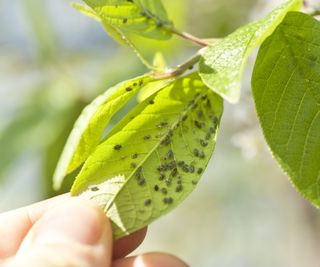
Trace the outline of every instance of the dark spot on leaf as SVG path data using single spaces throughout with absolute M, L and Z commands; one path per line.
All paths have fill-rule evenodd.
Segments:
M 99 188 L 96 186 L 94 186 L 89 189 L 94 192 L 96 191 L 99 191 Z
M 197 173 L 200 174 L 204 171 L 203 170 L 202 168 L 198 168 Z
M 174 168 L 171 173 L 171 176 L 174 177 L 176 176 L 178 172 L 177 168 Z
M 171 197 L 165 197 L 163 200 L 164 203 L 167 204 L 172 204 L 173 202 L 173 198 Z
M 161 122 L 156 126 L 160 128 L 167 126 L 168 126 L 168 123 L 166 122 Z
M 168 159 L 173 158 L 174 154 L 172 150 L 169 150 L 167 153 L 167 158 L 170 158 Z
M 200 141 L 200 145 L 203 147 L 206 147 L 208 144 L 209 143 L 201 139 Z
M 149 103 L 150 104 L 154 104 L 155 103 L 154 100 L 150 100 Z
M 211 136 L 210 132 L 209 134 L 208 132 L 205 136 L 206 141 L 207 140 L 210 140 Z
M 176 192 L 181 192 L 183 188 L 181 184 L 179 184 L 176 188 Z
M 114 146 L 114 150 L 115 150 L 119 151 L 122 147 L 122 145 L 118 144 Z
M 205 156 L 204 152 L 201 152 L 199 156 L 199 158 L 204 159 L 205 157 Z
M 128 92 L 133 90 L 132 89 L 131 87 L 126 87 L 126 91 Z
M 160 186 L 156 185 L 155 184 L 154 189 L 156 192 L 159 191 L 159 187 Z
M 192 180 L 192 184 L 195 185 L 199 182 L 195 180 Z
M 143 80 L 140 80 L 139 83 L 140 87 L 143 83 Z
M 169 177 L 168 179 L 165 180 L 165 182 L 167 186 L 171 185 L 172 181 Z
M 144 185 L 145 183 L 145 179 L 144 178 L 140 178 L 138 181 L 139 186 L 140 185 Z
M 189 168 L 190 173 L 194 173 L 195 169 L 193 165 L 190 165 Z
M 127 18 L 123 18 L 122 22 L 125 24 L 126 22 L 127 24 L 128 19 Z
M 133 84 L 133 86 L 137 86 L 138 85 L 135 81 Z
M 166 188 L 162 188 L 161 191 L 163 194 L 167 194 L 167 189 Z
M 130 164 L 132 168 L 136 168 L 137 167 L 136 163 L 132 162 L 130 163 L 132 164 Z
M 199 121 L 195 120 L 194 122 L 195 126 L 199 129 L 203 128 L 202 127 L 201 123 Z
M 151 135 L 146 135 L 142 138 L 145 140 L 149 140 L 151 137 Z
M 147 206 L 151 205 L 152 201 L 151 199 L 147 199 L 146 201 L 145 199 L 144 205 Z
M 137 155 L 139 154 L 136 153 L 132 154 L 131 158 L 134 159 L 135 159 L 139 156 Z
M 196 147 L 193 152 L 195 157 L 199 157 L 200 153 L 198 149 Z
M 165 176 L 162 172 L 159 177 L 159 179 L 160 181 L 164 179 L 165 177 Z

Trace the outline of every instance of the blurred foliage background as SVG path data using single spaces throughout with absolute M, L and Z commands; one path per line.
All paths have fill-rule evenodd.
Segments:
M 0 211 L 14 208 L 55 195 L 51 188 L 52 173 L 67 137 L 81 109 L 97 95 L 116 83 L 147 71 L 132 52 L 115 44 L 104 32 L 100 25 L 72 9 L 69 0 L 0 0 L 0 200 Z M 233 106 L 226 104 L 224 117 L 215 154 L 201 182 L 193 194 L 179 207 L 150 226 L 147 238 L 138 251 L 160 250 L 178 255 L 194 266 L 211 267 L 215 266 L 226 267 L 313 267 L 320 266 L 320 237 L 319 233 L 320 223 L 319 211 L 309 205 L 293 190 L 287 178 L 279 169 L 267 149 L 258 125 L 250 92 L 250 76 L 253 63 L 252 58 L 245 78 L 241 103 Z M 202 37 L 219 37 L 224 36 L 243 24 L 262 16 L 280 1 L 274 0 L 196 0 L 164 0 L 165 5 L 178 28 Z M 175 37 L 168 43 L 139 39 L 140 47 L 147 58 L 151 59 L 155 51 L 162 50 L 171 66 L 176 65 L 194 53 L 195 47 Z

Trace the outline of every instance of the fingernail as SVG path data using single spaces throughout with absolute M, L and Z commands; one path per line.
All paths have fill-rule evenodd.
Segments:
M 102 234 L 107 223 L 107 219 L 100 209 L 90 203 L 78 200 L 79 199 L 72 199 L 61 205 L 55 207 L 46 213 L 43 218 L 39 220 L 35 229 L 33 242 L 40 244 L 45 243 L 53 243 L 68 239 L 69 240 L 84 244 L 93 245 L 98 242 Z

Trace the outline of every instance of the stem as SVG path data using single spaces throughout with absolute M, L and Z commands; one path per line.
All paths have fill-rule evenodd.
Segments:
M 319 16 L 320 14 L 320 10 L 315 10 L 309 14 L 312 16 Z
M 210 44 L 204 40 L 194 36 L 192 34 L 185 32 L 181 32 L 175 29 L 170 30 L 175 34 L 181 37 L 186 40 L 190 41 L 195 44 L 204 47 L 209 46 Z
M 199 62 L 201 56 L 198 53 L 196 54 L 190 58 L 185 62 L 179 65 L 175 68 L 173 69 L 169 69 L 167 72 L 163 73 L 155 73 L 153 74 L 153 78 L 156 80 L 173 78 L 181 75 L 186 71 L 192 67 L 193 67 L 193 65 Z

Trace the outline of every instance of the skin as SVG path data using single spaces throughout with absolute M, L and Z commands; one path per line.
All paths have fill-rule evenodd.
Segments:
M 0 214 L 0 267 L 81 267 L 188 267 L 185 263 L 172 255 L 160 253 L 149 253 L 131 257 L 125 257 L 131 252 L 142 242 L 146 234 L 146 229 L 141 230 L 119 240 L 113 242 L 111 225 L 102 210 L 90 202 L 80 199 L 63 195 L 19 209 Z

